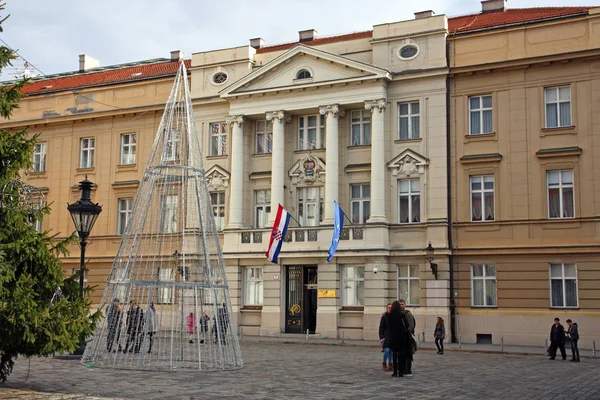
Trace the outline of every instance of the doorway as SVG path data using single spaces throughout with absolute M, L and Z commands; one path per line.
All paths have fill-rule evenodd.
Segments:
M 288 266 L 286 269 L 286 314 L 285 333 L 304 333 L 308 330 L 310 334 L 315 334 L 316 326 L 317 304 L 317 266 Z

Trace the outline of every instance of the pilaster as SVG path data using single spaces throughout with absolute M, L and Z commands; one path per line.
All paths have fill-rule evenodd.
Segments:
M 266 113 L 266 117 L 267 121 L 271 121 L 273 125 L 272 157 L 271 180 L 271 208 L 272 212 L 270 213 L 269 222 L 272 223 L 276 215 L 276 209 L 278 204 L 284 206 L 284 145 L 285 139 L 284 134 L 285 122 L 290 122 L 291 118 L 282 111 L 274 111 Z
M 338 103 L 333 105 L 321 106 L 319 109 L 320 114 L 326 117 L 325 123 L 326 137 L 326 161 L 327 165 L 326 172 L 324 216 L 322 225 L 330 225 L 334 223 L 334 213 L 333 202 L 338 201 L 339 193 L 339 130 L 338 117 L 344 115 L 344 111 L 340 109 Z
M 231 178 L 229 202 L 229 219 L 228 228 L 243 228 L 243 208 L 244 164 L 243 121 L 244 123 L 244 116 L 230 116 L 226 118 L 226 124 L 231 126 L 232 147 L 231 156 Z
M 371 126 L 371 214 L 368 222 L 387 222 L 385 211 L 385 145 L 384 122 L 385 110 L 387 101 L 384 97 L 383 99 L 371 100 L 365 102 L 365 109 L 372 111 Z

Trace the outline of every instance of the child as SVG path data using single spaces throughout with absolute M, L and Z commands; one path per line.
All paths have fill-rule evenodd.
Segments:
M 193 338 L 194 338 L 194 334 L 196 330 L 195 327 L 195 317 L 193 313 L 190 313 L 186 319 L 187 325 L 187 332 L 189 335 L 189 343 L 194 343 Z

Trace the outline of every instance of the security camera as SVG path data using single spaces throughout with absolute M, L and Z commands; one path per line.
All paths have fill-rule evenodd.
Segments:
M 378 273 L 378 265 L 375 265 L 373 268 L 373 273 L 376 274 Z

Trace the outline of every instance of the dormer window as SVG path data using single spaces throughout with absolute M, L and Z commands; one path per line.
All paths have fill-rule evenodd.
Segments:
M 305 69 L 301 69 L 297 74 L 296 79 L 307 79 L 312 78 L 311 72 Z

